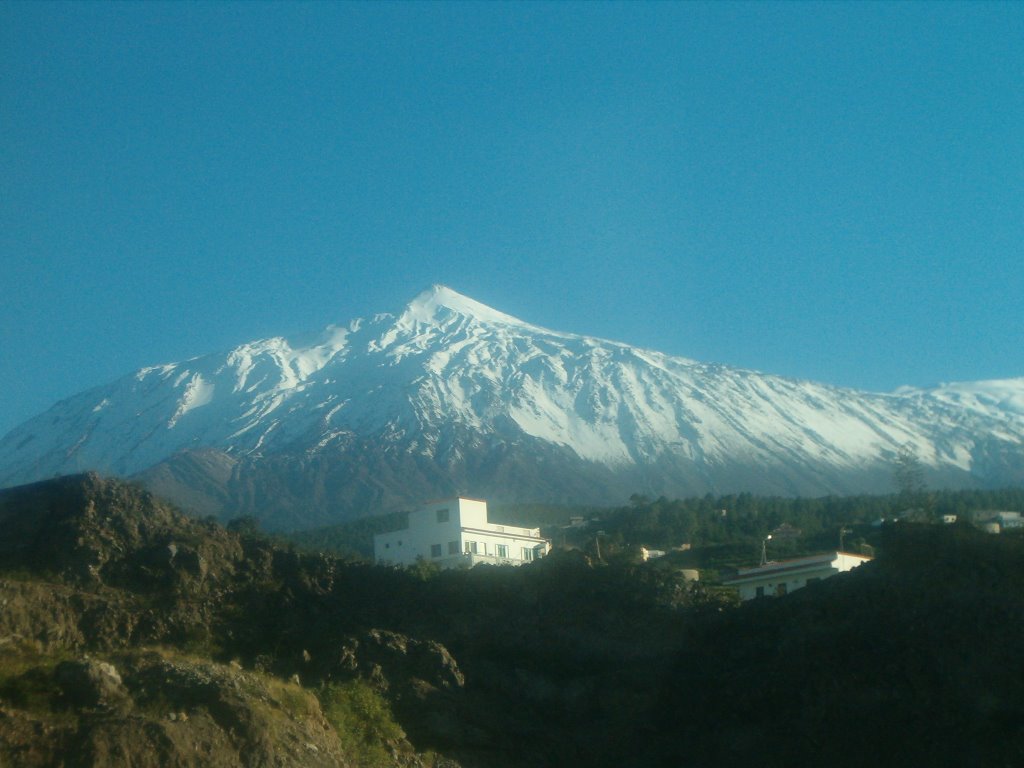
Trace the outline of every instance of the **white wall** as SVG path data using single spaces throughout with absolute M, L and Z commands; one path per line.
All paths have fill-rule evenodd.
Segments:
M 539 539 L 539 530 L 497 525 L 488 522 L 486 502 L 469 499 L 450 499 L 429 504 L 409 514 L 407 529 L 374 536 L 375 561 L 398 565 L 412 565 L 419 558 L 429 561 L 440 562 L 452 557 L 464 563 L 506 561 L 516 564 L 524 562 L 523 548 L 532 549 L 541 544 L 547 552 L 547 543 Z M 471 558 L 465 557 L 472 543 L 476 550 Z M 498 546 L 507 546 L 507 555 L 500 556 Z
M 474 527 L 481 528 L 488 526 L 487 509 L 486 502 L 478 500 L 468 499 L 457 499 L 462 528 L 463 527 Z
M 420 557 L 426 560 L 436 559 L 433 547 L 440 544 L 440 557 L 448 556 L 450 543 L 455 541 L 455 551 L 461 552 L 460 500 L 453 499 L 429 504 L 409 514 L 408 528 L 374 536 L 375 559 L 379 562 L 386 562 L 398 565 L 411 565 Z
M 755 599 L 759 587 L 763 589 L 763 596 L 768 597 L 778 596 L 780 584 L 784 589 L 784 594 L 790 593 L 807 585 L 809 581 L 822 580 L 854 568 L 867 562 L 868 558 L 842 553 L 837 554 L 830 560 L 791 572 L 782 572 L 772 573 L 770 569 L 758 578 L 753 578 L 748 582 L 738 585 L 741 600 Z

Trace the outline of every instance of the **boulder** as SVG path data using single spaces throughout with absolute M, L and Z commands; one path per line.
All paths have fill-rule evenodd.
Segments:
M 130 699 L 118 670 L 108 662 L 91 659 L 87 657 L 79 660 L 61 662 L 54 670 L 54 679 L 60 689 L 66 703 L 75 708 L 94 709 L 113 709 L 123 705 Z
M 349 638 L 340 650 L 337 667 L 339 671 L 358 674 L 366 678 L 379 680 L 385 687 L 395 683 L 408 683 L 413 680 L 419 680 L 434 688 L 442 690 L 456 690 L 464 687 L 465 679 L 454 658 L 445 647 L 436 641 L 415 639 L 399 633 L 378 629 L 372 629 L 360 636 Z

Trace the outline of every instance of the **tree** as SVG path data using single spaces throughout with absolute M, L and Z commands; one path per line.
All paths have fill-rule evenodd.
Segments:
M 245 515 L 231 519 L 227 524 L 225 529 L 241 536 L 245 536 L 256 537 L 261 535 L 260 521 L 254 516 L 250 515 Z
M 915 445 L 908 443 L 900 448 L 897 454 L 894 472 L 894 479 L 900 496 L 914 497 L 924 491 L 925 487 L 924 478 L 924 472 Z
M 923 466 L 918 455 L 916 447 L 912 443 L 907 443 L 900 448 L 897 454 L 894 470 L 894 478 L 898 491 L 898 502 L 903 509 L 921 510 L 927 517 L 931 517 L 934 507 L 934 501 L 927 492 Z

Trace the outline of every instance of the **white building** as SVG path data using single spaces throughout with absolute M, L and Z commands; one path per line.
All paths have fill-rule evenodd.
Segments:
M 539 528 L 526 528 L 488 523 L 486 501 L 463 498 L 455 498 L 430 503 L 408 514 L 408 528 L 374 535 L 374 554 L 376 563 L 398 565 L 412 565 L 419 558 L 446 567 L 466 567 L 481 563 L 519 565 L 541 557 L 549 551 L 549 542 L 541 538 Z
M 727 586 L 733 586 L 739 588 L 740 598 L 744 601 L 763 596 L 781 596 L 813 583 L 852 569 L 870 560 L 870 557 L 843 552 L 834 552 L 825 554 L 771 563 L 754 568 L 740 569 L 737 576 L 723 583 Z
M 1020 512 L 1012 511 L 1001 511 L 996 514 L 995 519 L 999 524 L 1001 530 L 1014 529 L 1024 527 L 1024 520 Z
M 1024 527 L 1024 516 L 1018 511 L 983 510 L 974 513 L 974 520 L 984 531 L 997 534 L 1004 530 L 1020 528 Z
M 640 558 L 643 563 L 653 559 L 657 559 L 665 556 L 666 552 L 662 550 L 650 549 L 641 545 L 640 550 Z

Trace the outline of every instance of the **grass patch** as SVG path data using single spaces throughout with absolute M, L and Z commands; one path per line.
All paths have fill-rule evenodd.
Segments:
M 54 670 L 59 663 L 70 658 L 70 654 L 64 651 L 45 653 L 25 644 L 14 642 L 0 647 L 0 700 L 20 709 L 35 714 L 55 714 L 54 704 L 61 691 L 54 680 Z
M 63 583 L 59 573 L 49 568 L 36 567 L 0 565 L 0 580 L 7 580 L 20 583 L 30 582 L 51 585 Z
M 395 721 L 388 702 L 369 685 L 358 680 L 329 684 L 320 689 L 318 696 L 325 717 L 335 730 L 350 761 L 360 768 L 382 768 L 393 763 L 386 744 L 404 739 L 405 733 Z

